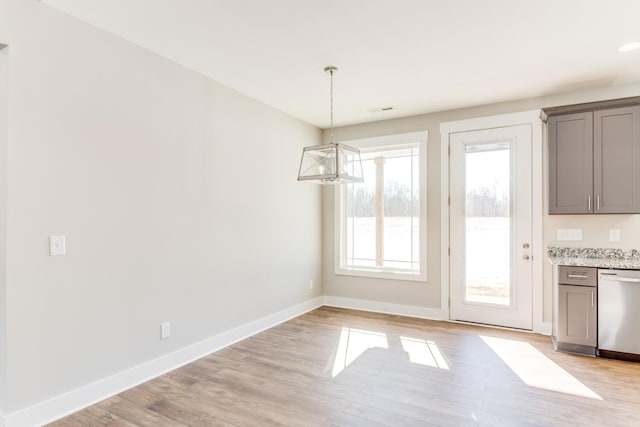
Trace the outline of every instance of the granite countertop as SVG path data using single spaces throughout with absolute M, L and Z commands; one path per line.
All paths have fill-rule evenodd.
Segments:
M 580 248 L 558 247 L 548 247 L 547 256 L 550 262 L 555 265 L 576 266 L 580 266 L 602 268 L 629 269 L 640 269 L 640 251 L 635 249 L 625 251 L 620 249 L 604 248 Z

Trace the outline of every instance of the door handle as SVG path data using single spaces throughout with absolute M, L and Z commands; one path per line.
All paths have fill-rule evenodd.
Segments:
M 600 198 L 599 194 L 596 198 L 596 208 L 599 212 L 600 208 Z
M 522 259 L 523 258 L 525 260 L 529 260 L 530 258 L 530 256 L 528 255 L 523 255 Z
M 567 278 L 578 279 L 586 279 L 588 275 L 574 274 L 569 273 L 568 275 L 567 273 Z
M 594 307 L 594 291 L 591 291 L 591 306 Z
M 527 243 L 525 243 L 521 246 L 525 249 L 527 249 L 531 246 Z
M 591 195 L 589 195 L 588 198 L 588 210 L 590 213 L 591 209 Z

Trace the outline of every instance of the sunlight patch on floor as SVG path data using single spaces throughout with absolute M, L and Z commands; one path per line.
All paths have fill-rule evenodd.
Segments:
M 374 348 L 379 348 L 388 349 L 388 343 L 386 334 L 373 332 L 369 331 L 343 327 L 337 349 L 332 372 L 333 379 L 347 367 L 368 350 Z
M 588 398 L 598 400 L 603 400 L 600 396 L 538 350 L 528 343 L 520 341 L 483 336 L 479 336 L 509 367 L 523 382 L 529 386 Z
M 406 337 L 400 337 L 403 350 L 408 353 L 410 362 L 416 364 L 443 369 L 449 370 L 448 364 L 435 343 L 436 342 L 421 339 L 417 339 Z

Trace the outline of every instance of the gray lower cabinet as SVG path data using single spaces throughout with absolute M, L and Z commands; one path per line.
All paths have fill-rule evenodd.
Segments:
M 558 277 L 556 287 L 556 306 L 554 312 L 555 320 L 553 339 L 555 348 L 558 350 L 595 356 L 597 345 L 597 269 L 586 267 L 570 267 L 560 266 L 557 271 Z
M 549 164 L 549 214 L 620 213 L 640 213 L 640 106 L 634 106 L 551 116 L 548 120 Z

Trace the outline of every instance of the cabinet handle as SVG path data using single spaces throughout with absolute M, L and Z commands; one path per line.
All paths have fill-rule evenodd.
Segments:
M 594 291 L 591 291 L 591 306 L 594 307 Z
M 567 273 L 567 277 L 573 279 L 585 279 L 589 276 L 586 275 L 576 274 L 569 273 L 568 275 Z
M 596 198 L 596 208 L 599 212 L 600 208 L 600 198 L 599 194 Z
M 589 195 L 588 198 L 588 211 L 591 211 L 591 195 Z

